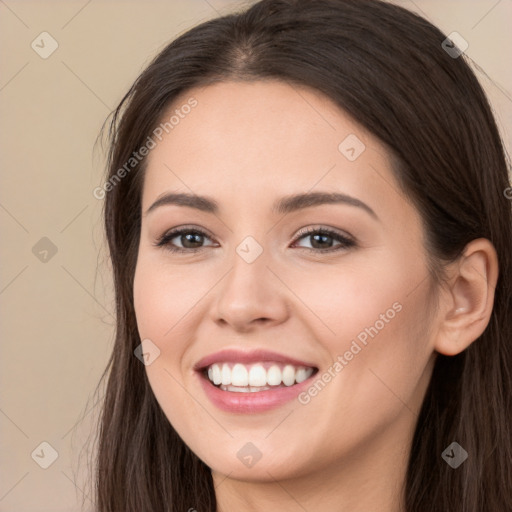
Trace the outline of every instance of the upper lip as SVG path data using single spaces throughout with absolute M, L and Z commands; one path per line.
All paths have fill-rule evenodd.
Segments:
M 282 354 L 262 349 L 258 349 L 247 351 L 242 351 L 238 349 L 225 349 L 204 357 L 197 362 L 194 366 L 195 370 L 200 371 L 215 363 L 222 362 L 236 362 L 244 364 L 271 361 L 280 362 L 284 364 L 290 364 L 296 366 L 302 366 L 316 368 L 314 364 L 296 359 Z

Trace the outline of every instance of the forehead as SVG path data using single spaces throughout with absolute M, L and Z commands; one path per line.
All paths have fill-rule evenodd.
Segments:
M 209 195 L 215 191 L 227 200 L 245 203 L 318 188 L 331 190 L 353 195 L 375 196 L 373 201 L 383 201 L 382 187 L 398 188 L 391 173 L 391 167 L 387 151 L 381 143 L 349 117 L 328 98 L 314 90 L 273 80 L 253 82 L 223 82 L 186 91 L 162 114 L 162 124 L 174 118 L 149 154 L 144 182 L 143 208 L 147 208 L 163 191 L 170 190 Z M 193 104 L 193 108 L 184 107 Z

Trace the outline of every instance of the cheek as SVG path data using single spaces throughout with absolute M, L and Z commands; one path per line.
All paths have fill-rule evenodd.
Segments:
M 287 282 L 293 283 L 293 291 L 303 304 L 297 303 L 294 311 L 299 313 L 310 326 L 319 326 L 315 330 L 315 335 L 336 350 L 342 350 L 345 345 L 350 345 L 351 339 L 376 323 L 380 332 L 384 324 L 381 315 L 385 316 L 384 321 L 389 320 L 393 321 L 411 289 L 409 274 L 418 272 L 418 269 L 405 269 L 403 262 L 398 262 L 389 254 L 382 254 L 382 258 L 374 256 L 371 260 L 355 254 L 340 262 L 337 268 L 333 265 L 319 266 L 308 271 L 295 272 L 286 276 Z
M 163 265 L 143 257 L 139 259 L 134 278 L 134 304 L 138 331 L 141 339 L 149 339 L 159 348 L 160 354 L 151 364 L 144 367 L 151 387 L 156 399 L 170 422 L 177 431 L 190 430 L 190 394 L 185 391 L 183 384 L 185 378 L 181 364 L 187 348 L 192 343 L 193 331 L 193 315 L 189 314 L 193 305 L 198 302 L 200 290 L 192 278 L 180 269 L 166 270 Z
M 418 386 L 423 387 L 423 375 L 432 353 L 429 341 L 429 321 L 427 309 L 429 280 L 425 279 L 426 269 L 421 258 L 411 259 L 406 263 L 401 259 L 390 254 L 368 264 L 358 261 L 357 264 L 340 267 L 339 273 L 327 268 L 324 275 L 317 273 L 311 279 L 297 276 L 294 289 L 299 297 L 304 297 L 308 307 L 315 315 L 306 312 L 309 326 L 317 325 L 312 334 L 327 350 L 336 366 L 331 370 L 332 392 L 344 398 L 339 415 L 359 418 L 374 424 L 380 420 L 393 419 L 408 402 L 411 408 L 417 408 Z
M 384 293 L 380 296 L 381 300 L 375 299 L 363 309 L 365 313 L 360 313 L 357 319 L 351 322 L 351 331 L 342 343 L 343 347 L 343 358 L 349 361 L 342 372 L 344 382 L 340 389 L 350 390 L 349 394 L 345 392 L 347 410 L 360 412 L 354 416 L 361 418 L 367 425 L 388 424 L 400 416 L 413 418 L 418 414 L 430 375 L 428 371 L 432 355 L 429 339 L 429 324 L 425 311 L 428 298 L 426 288 L 421 286 L 411 294 L 407 286 L 400 290 L 394 289 L 393 293 Z
M 162 340 L 174 338 L 173 344 L 179 342 L 179 337 L 175 336 L 175 331 L 187 322 L 187 317 L 194 306 L 206 293 L 209 280 L 204 281 L 204 273 L 191 272 L 183 267 L 174 267 L 170 269 L 160 262 L 153 261 L 143 256 L 138 262 L 135 274 L 133 287 L 135 312 L 140 336 Z

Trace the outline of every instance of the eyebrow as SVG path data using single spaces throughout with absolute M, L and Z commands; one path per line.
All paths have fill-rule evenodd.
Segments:
M 356 198 L 345 194 L 333 192 L 309 192 L 286 196 L 276 201 L 273 205 L 272 212 L 278 214 L 285 214 L 307 208 L 325 204 L 344 204 L 361 208 L 377 220 L 378 218 L 377 214 L 367 204 Z M 166 193 L 157 199 L 147 210 L 145 214 L 146 215 L 157 208 L 166 205 L 173 205 L 194 208 L 204 212 L 215 214 L 219 213 L 219 205 L 213 198 L 199 195 L 184 193 Z

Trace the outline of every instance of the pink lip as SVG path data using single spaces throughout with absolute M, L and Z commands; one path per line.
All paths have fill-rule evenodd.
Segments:
M 260 391 L 256 392 L 236 392 L 224 391 L 213 384 L 209 380 L 202 372 L 198 371 L 197 374 L 204 391 L 213 404 L 222 410 L 232 413 L 256 413 L 270 410 L 278 407 L 294 399 L 310 385 L 318 372 L 314 372 L 309 378 L 302 382 L 288 387 L 280 387 L 273 390 Z
M 195 364 L 194 369 L 198 371 L 202 371 L 207 367 L 215 363 L 222 362 L 238 362 L 243 364 L 247 364 L 259 362 L 272 361 L 279 362 L 285 364 L 291 364 L 295 366 L 303 366 L 317 368 L 314 364 L 291 358 L 274 352 L 261 349 L 249 351 L 241 351 L 238 349 L 226 349 L 204 357 Z M 263 392 L 258 392 L 258 394 L 265 393 Z

